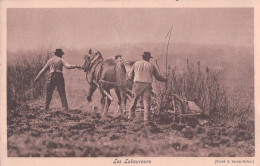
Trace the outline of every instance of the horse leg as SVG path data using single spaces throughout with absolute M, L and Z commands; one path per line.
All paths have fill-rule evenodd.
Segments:
M 90 83 L 89 89 L 87 97 L 88 102 L 92 102 L 92 96 L 96 89 L 97 89 L 97 85 L 92 82 L 93 83 Z
M 90 104 L 91 108 L 92 109 L 96 110 L 96 109 L 92 104 L 92 96 L 95 91 L 97 88 L 96 83 L 95 85 L 92 81 L 92 83 L 90 83 L 89 91 L 88 92 L 87 99 Z
M 127 108 L 126 109 L 127 101 L 127 96 L 125 96 L 124 104 L 125 108 L 124 107 L 125 111 Z
M 107 115 L 105 111 L 104 110 L 105 105 L 106 103 L 105 98 L 106 98 L 105 94 L 102 93 L 101 102 L 100 100 L 101 106 L 100 112 L 101 112 L 103 116 L 106 116 Z
M 143 106 L 144 106 L 143 100 L 143 96 L 142 94 L 139 98 L 140 105 Z
M 121 115 L 123 113 L 123 109 L 126 110 L 126 92 L 124 88 L 120 87 L 116 87 L 115 90 L 116 94 L 118 98 L 118 111 Z
M 111 100 L 107 97 L 106 96 L 106 101 L 105 110 L 103 111 L 107 112 L 104 114 L 108 114 L 109 106 L 110 108 Z M 107 91 L 110 96 L 110 90 L 109 89 L 105 90 Z
M 124 109 L 126 110 L 127 101 L 128 99 L 131 104 L 132 99 L 131 101 L 132 97 L 132 95 L 131 91 L 126 90 L 125 95 L 124 103 L 125 107 Z M 130 98 L 131 99 L 129 99 L 129 98 Z
M 121 98 L 123 102 L 121 102 L 121 106 L 124 110 L 125 112 L 126 108 L 126 100 L 127 102 L 126 89 L 123 87 L 121 87 L 120 90 Z
M 117 111 L 118 113 L 122 113 L 122 105 L 121 107 L 122 100 L 120 92 L 119 87 L 115 87 L 115 92 L 117 96 L 118 100 L 118 110 Z

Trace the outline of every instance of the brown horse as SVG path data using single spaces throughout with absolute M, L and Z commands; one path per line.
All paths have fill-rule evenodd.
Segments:
M 90 103 L 92 100 L 92 96 L 96 89 L 98 88 L 100 91 L 102 95 L 101 102 L 101 110 L 103 113 L 103 115 L 107 115 L 110 104 L 112 99 L 110 95 L 110 91 L 113 87 L 114 89 L 118 99 L 118 111 L 123 114 L 123 109 L 125 109 L 125 102 L 121 101 L 125 101 L 126 93 L 126 70 L 124 65 L 121 60 L 110 59 L 104 60 L 100 52 L 98 51 L 94 54 L 92 54 L 90 50 L 89 54 L 84 57 L 85 61 L 84 65 L 82 67 L 86 73 L 88 83 L 90 85 L 88 93 L 87 99 Z

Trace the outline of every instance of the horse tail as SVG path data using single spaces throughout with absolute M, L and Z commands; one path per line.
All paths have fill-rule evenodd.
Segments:
M 126 87 L 126 82 L 127 84 L 126 79 L 126 69 L 124 63 L 120 60 L 116 60 L 116 81 L 118 86 L 121 87 Z

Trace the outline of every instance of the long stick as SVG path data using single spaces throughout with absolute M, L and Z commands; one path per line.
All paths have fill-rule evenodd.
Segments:
M 169 32 L 170 32 L 170 34 L 168 40 L 167 46 L 166 59 L 166 78 L 168 75 L 168 62 L 167 64 L 168 58 L 168 50 L 171 37 L 172 30 L 173 28 L 173 24 L 172 26 Z M 166 91 L 167 89 L 167 81 L 166 83 Z
M 168 37 L 171 31 L 171 28 L 167 33 L 166 37 L 165 37 L 163 45 L 162 52 L 161 56 L 163 56 L 164 52 L 165 44 Z M 166 62 L 167 64 L 167 59 Z M 166 66 L 167 66 L 167 65 L 166 64 Z M 166 69 L 166 71 L 167 71 L 167 70 Z
M 113 97 L 105 90 L 100 87 L 98 83 L 93 80 L 93 83 L 97 85 L 96 86 L 100 89 L 100 92 L 104 94 L 111 100 L 113 100 Z
M 155 83 L 160 93 L 161 91 L 162 93 L 161 87 L 156 80 Z M 157 60 L 155 60 L 157 67 L 157 68 L 159 72 L 159 74 L 161 74 L 159 65 L 158 64 Z
M 169 34 L 170 34 L 170 30 L 169 30 L 165 38 L 162 51 L 162 56 L 164 54 L 164 50 L 165 44 Z
M 157 60 L 155 60 L 159 73 L 160 73 L 161 75 L 160 70 Z

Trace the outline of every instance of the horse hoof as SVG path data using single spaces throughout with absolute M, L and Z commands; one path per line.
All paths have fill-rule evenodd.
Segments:
M 87 98 L 88 102 L 91 102 L 92 101 L 92 97 L 88 96 Z
M 127 115 L 128 112 L 125 110 L 123 113 L 123 115 Z
M 108 116 L 108 112 L 104 112 L 103 111 L 102 116 Z
M 91 109 L 96 112 L 98 111 L 98 107 L 96 106 L 91 106 Z

